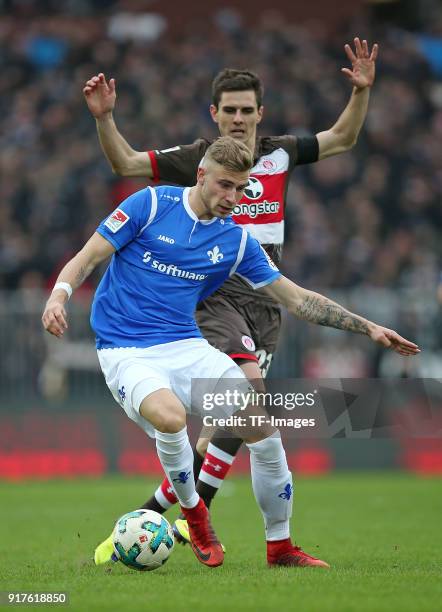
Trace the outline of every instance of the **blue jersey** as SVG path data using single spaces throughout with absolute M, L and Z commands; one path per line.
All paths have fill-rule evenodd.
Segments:
M 201 336 L 194 315 L 197 303 L 215 291 L 230 275 L 237 274 L 249 282 L 252 287 L 259 288 L 276 280 L 281 275 L 258 242 L 230 219 L 199 220 L 189 205 L 189 188 L 164 186 L 144 189 L 127 198 L 96 230 L 115 247 L 116 251 L 97 289 L 92 307 L 91 324 L 96 334 L 97 348 L 134 347 L 146 347 Z

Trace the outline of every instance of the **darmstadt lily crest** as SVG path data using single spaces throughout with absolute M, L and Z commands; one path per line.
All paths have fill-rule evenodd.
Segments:
M 218 246 L 214 246 L 213 250 L 206 251 L 209 257 L 212 264 L 216 264 L 223 259 L 223 255 L 220 250 Z

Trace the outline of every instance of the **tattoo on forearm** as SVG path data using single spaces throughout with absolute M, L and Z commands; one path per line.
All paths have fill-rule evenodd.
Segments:
M 86 269 L 82 266 L 77 273 L 75 277 L 75 282 L 77 286 L 80 286 L 85 279 L 87 275 Z
M 302 318 L 311 322 L 321 325 L 363 334 L 369 333 L 368 327 L 367 323 L 337 304 L 325 298 L 313 296 L 307 296 L 297 310 L 297 315 Z

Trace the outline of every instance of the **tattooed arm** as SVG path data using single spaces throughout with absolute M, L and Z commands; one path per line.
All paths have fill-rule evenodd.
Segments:
M 296 304 L 294 309 L 291 310 L 292 314 L 316 324 L 354 332 L 369 335 L 369 330 L 374 324 L 361 317 L 350 312 L 338 304 L 319 294 L 311 292 L 305 291 L 305 295 L 299 304 Z
M 274 299 L 284 305 L 290 313 L 297 317 L 316 324 L 344 330 L 369 336 L 372 340 L 403 355 L 413 355 L 420 352 L 417 345 L 403 338 L 394 331 L 380 326 L 349 311 L 326 297 L 298 286 L 285 277 L 281 277 L 265 287 L 266 292 Z
M 68 289 L 69 287 L 73 290 L 79 287 L 95 268 L 99 264 L 115 252 L 115 249 L 112 244 L 98 233 L 95 233 L 79 252 L 64 266 L 57 279 L 56 284 L 46 304 L 42 319 L 43 326 L 50 333 L 60 338 L 67 327 L 65 305 L 69 298 Z M 58 283 L 63 283 L 67 288 L 56 288 Z

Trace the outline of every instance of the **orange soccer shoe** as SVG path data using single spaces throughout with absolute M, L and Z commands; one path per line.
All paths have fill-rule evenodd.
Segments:
M 292 545 L 290 538 L 278 541 L 267 541 L 267 562 L 270 567 L 282 566 L 303 567 L 318 567 L 329 568 L 330 566 L 325 562 L 310 555 L 303 551 L 300 547 Z
M 181 507 L 181 510 L 187 520 L 192 549 L 195 555 L 200 562 L 210 567 L 220 566 L 223 562 L 224 558 L 224 553 L 221 545 L 217 538 L 210 521 L 210 514 L 201 498 L 197 505 L 192 509 Z

